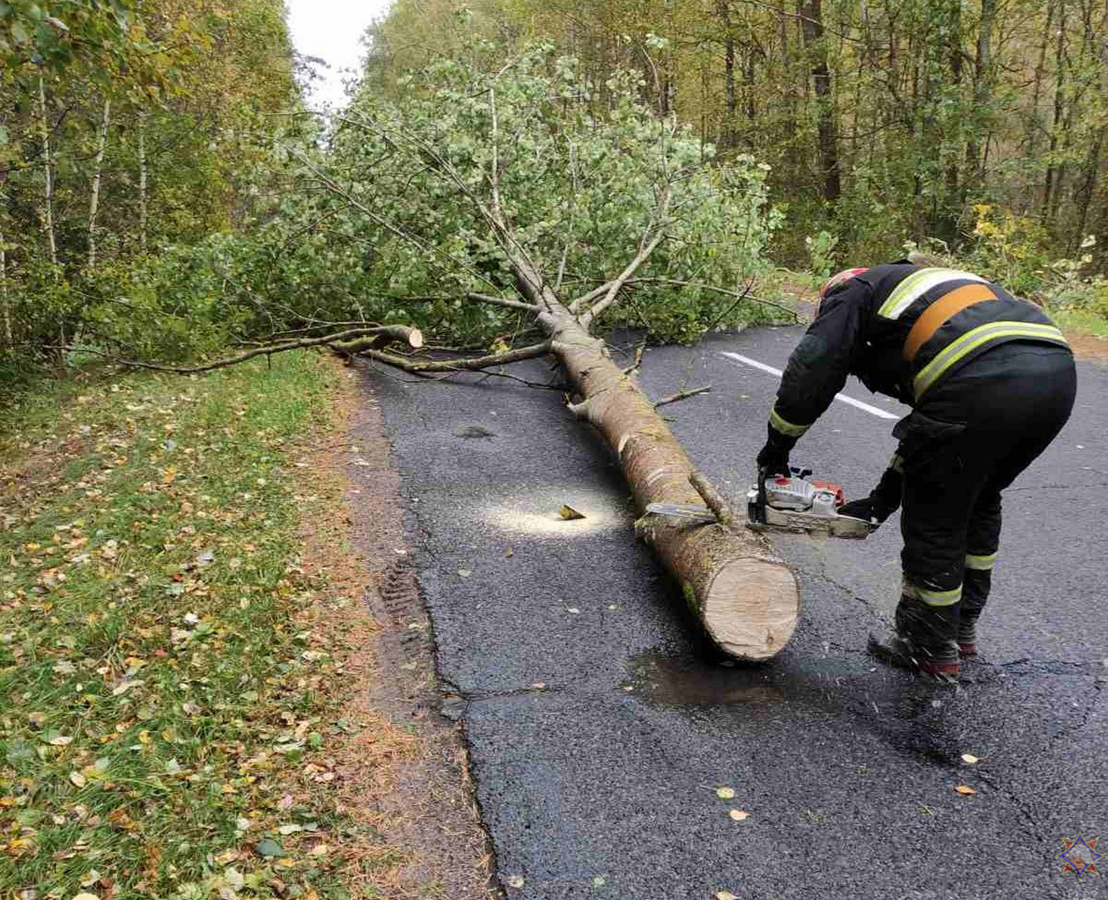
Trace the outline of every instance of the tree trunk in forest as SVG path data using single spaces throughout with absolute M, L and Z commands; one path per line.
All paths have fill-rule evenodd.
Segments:
M 96 235 L 96 220 L 98 211 L 104 158 L 106 149 L 110 117 L 110 100 L 105 98 L 103 106 L 103 115 L 98 137 L 97 153 L 95 159 L 89 208 L 88 231 L 88 267 L 91 271 L 95 266 L 97 250 Z
M 735 78 L 735 43 L 731 28 L 727 7 L 725 3 L 720 5 L 720 11 L 723 19 L 725 31 L 724 61 L 725 117 L 721 143 L 724 148 L 731 149 L 736 145 L 736 122 L 737 100 Z
M 43 155 L 45 186 L 44 209 L 44 221 L 51 264 L 55 267 L 55 279 L 57 275 L 56 269 L 58 262 L 53 210 L 54 190 L 50 151 L 49 128 L 43 79 L 41 75 L 38 80 L 39 105 L 41 132 L 43 144 Z
M 957 152 L 951 154 L 947 161 L 945 183 L 945 195 L 942 211 L 937 224 L 938 236 L 949 246 L 953 247 L 958 237 L 958 223 L 962 209 L 962 183 L 961 172 L 962 162 Z M 950 72 L 950 80 L 956 91 L 960 93 L 963 71 L 963 57 L 960 0 L 959 6 L 954 9 L 952 33 L 948 38 L 947 52 L 949 56 Z
M 1052 217 L 1052 211 L 1055 207 L 1053 194 L 1055 190 L 1060 194 L 1060 172 L 1054 161 L 1053 154 L 1057 151 L 1060 135 L 1060 126 L 1063 121 L 1065 93 L 1065 45 L 1066 9 L 1064 0 L 1060 0 L 1058 12 L 1058 26 L 1055 57 L 1055 92 L 1053 116 L 1048 151 L 1049 157 L 1045 180 L 1041 218 L 1049 228 Z
M 148 217 L 147 194 L 147 161 L 145 147 L 145 138 L 147 119 L 145 111 L 139 113 L 138 126 L 137 148 L 139 171 L 139 229 L 140 247 L 143 254 L 147 253 L 147 227 Z
M 799 0 L 802 31 L 805 47 L 812 59 L 811 72 L 817 106 L 817 127 L 824 199 L 829 206 L 833 208 L 841 196 L 841 183 L 836 114 L 822 20 L 822 0 Z
M 9 349 L 14 348 L 10 303 L 8 293 L 6 247 L 4 233 L 0 228 L 0 312 L 2 316 L 5 342 L 5 346 Z M 0 200 L 5 200 L 1 195 Z
M 981 0 L 981 16 L 976 47 L 973 90 L 974 114 L 975 123 L 982 124 L 988 120 L 986 108 L 990 101 L 992 92 L 991 63 L 991 50 L 996 11 L 996 0 Z M 963 196 L 966 190 L 979 190 L 984 180 L 984 166 L 980 136 L 972 130 L 966 145 L 966 176 L 963 186 Z

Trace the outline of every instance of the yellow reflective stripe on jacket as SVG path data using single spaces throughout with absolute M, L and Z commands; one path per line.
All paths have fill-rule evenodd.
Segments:
M 946 591 L 937 591 L 926 589 L 905 580 L 902 586 L 902 593 L 906 595 L 920 600 L 930 606 L 950 606 L 959 602 L 962 595 L 962 586 Z
M 891 319 L 896 319 L 916 300 L 929 290 L 945 282 L 957 280 L 987 283 L 984 278 L 964 271 L 942 268 L 924 268 L 911 274 L 896 286 L 878 311 L 878 315 Z
M 796 425 L 787 421 L 780 416 L 774 407 L 771 411 L 769 422 L 771 426 L 780 433 L 792 437 L 801 437 L 810 427 L 810 425 Z
M 914 377 L 914 392 L 917 400 L 937 381 L 946 370 L 982 345 L 998 338 L 1023 338 L 1048 341 L 1066 344 L 1065 338 L 1057 327 L 1048 324 L 1013 321 L 996 321 L 975 328 L 958 337 L 941 351 Z
M 965 568 L 983 571 L 992 569 L 998 553 L 994 553 L 986 555 L 979 555 L 967 554 L 965 558 Z

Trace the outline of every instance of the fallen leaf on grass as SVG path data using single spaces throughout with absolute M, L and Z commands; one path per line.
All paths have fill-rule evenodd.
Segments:
M 980 761 L 980 758 L 972 754 L 968 753 L 964 753 L 961 757 L 962 761 L 966 763 L 971 765 L 975 764 Z
M 729 812 L 729 817 L 736 821 L 744 821 L 752 815 L 749 812 L 737 809 L 732 809 Z
M 714 894 L 715 900 L 740 900 L 737 896 L 728 891 L 719 891 Z
M 457 573 L 460 577 L 464 578 L 468 578 L 472 575 L 472 571 L 468 569 L 460 569 Z
M 73 897 L 72 900 L 101 900 L 98 896 L 94 894 L 86 892 L 81 892 Z
M 83 788 L 88 783 L 84 775 L 77 771 L 72 771 L 69 775 L 69 779 L 77 788 Z
M 976 794 L 976 790 L 968 785 L 959 785 L 955 787 L 955 791 L 963 795 L 967 796 Z
M 513 888 L 520 889 L 524 887 L 525 883 L 524 877 L 519 875 L 509 876 L 507 880 L 508 885 Z
M 574 520 L 587 518 L 585 515 L 573 508 L 565 504 L 563 504 L 560 509 L 560 515 L 563 520 Z
M 285 852 L 284 848 L 274 840 L 266 838 L 255 844 L 255 851 L 261 856 L 267 858 L 279 857 L 284 856 Z
M 716 795 L 721 799 L 731 799 L 735 797 L 735 792 L 733 788 L 727 787 L 720 787 L 716 789 Z

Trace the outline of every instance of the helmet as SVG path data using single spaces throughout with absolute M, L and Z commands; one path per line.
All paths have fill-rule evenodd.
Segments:
M 830 277 L 820 290 L 819 297 L 821 301 L 832 291 L 850 279 L 867 271 L 869 267 L 856 267 L 841 271 Z

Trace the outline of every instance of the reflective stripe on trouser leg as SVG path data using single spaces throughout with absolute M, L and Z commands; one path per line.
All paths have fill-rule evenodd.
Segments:
M 920 600 L 929 606 L 940 607 L 952 606 L 960 601 L 962 596 L 962 584 L 953 589 L 947 590 L 939 590 L 923 586 L 914 582 L 905 574 L 902 584 L 902 595 Z
M 993 569 L 998 553 L 994 552 L 990 554 L 983 554 L 979 555 L 973 554 L 967 554 L 965 558 L 965 565 L 967 569 L 972 570 L 985 571 Z

